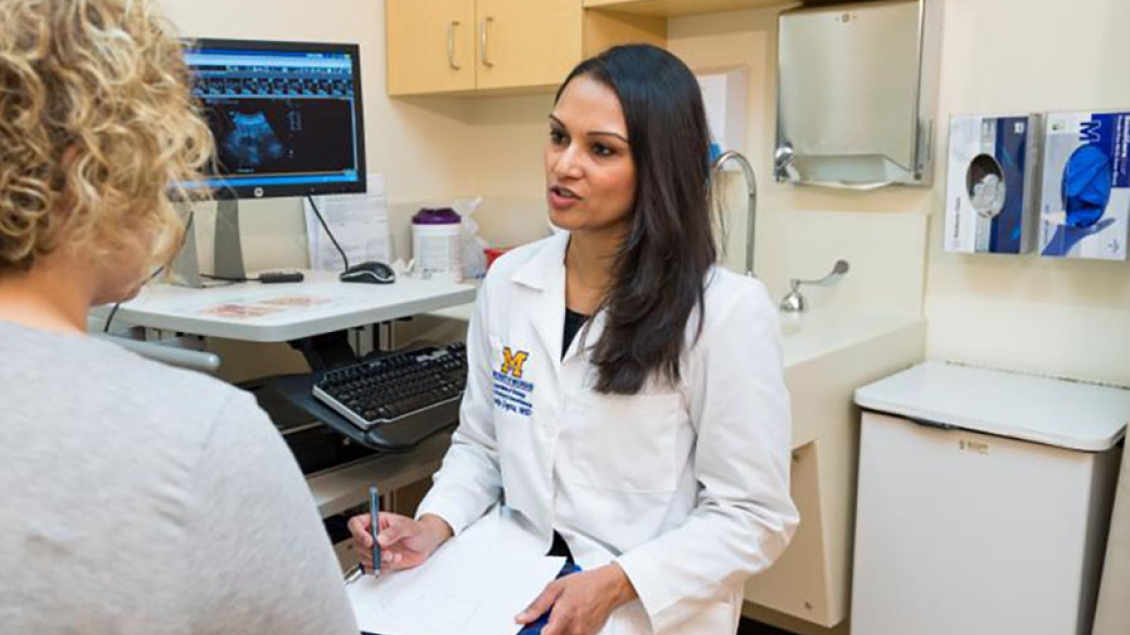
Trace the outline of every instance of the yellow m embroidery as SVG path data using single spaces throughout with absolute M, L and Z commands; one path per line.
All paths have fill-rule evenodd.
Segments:
M 502 374 L 508 374 L 517 380 L 522 378 L 524 364 L 529 356 L 528 352 L 520 351 L 513 353 L 510 347 L 504 347 L 503 352 L 503 363 L 500 370 Z

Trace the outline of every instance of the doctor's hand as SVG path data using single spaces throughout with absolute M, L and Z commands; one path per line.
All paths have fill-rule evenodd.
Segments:
M 378 540 L 381 550 L 381 569 L 392 571 L 414 568 L 421 564 L 442 544 L 454 534 L 446 522 L 437 516 L 426 514 L 418 521 L 398 514 L 380 513 Z M 348 526 L 353 538 L 353 547 L 367 571 L 372 571 L 372 540 L 369 530 L 372 517 L 368 514 L 361 514 L 350 519 Z
M 541 635 L 594 635 L 602 629 L 613 611 L 618 607 L 639 597 L 627 576 L 617 563 L 613 563 L 587 572 L 577 573 L 560 578 L 550 583 L 534 602 L 516 617 L 516 621 L 524 625 L 534 622 L 547 611 L 551 611 L 548 621 L 541 631 Z

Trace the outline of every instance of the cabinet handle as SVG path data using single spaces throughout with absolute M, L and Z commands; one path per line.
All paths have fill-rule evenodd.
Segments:
M 493 22 L 493 18 L 488 16 L 482 20 L 480 32 L 481 46 L 481 59 L 483 66 L 490 68 L 495 65 L 489 61 L 488 52 L 488 25 Z
M 447 53 L 449 65 L 452 69 L 457 71 L 461 69 L 460 65 L 456 64 L 455 59 L 455 33 L 456 27 L 460 26 L 460 21 L 453 21 L 449 24 L 447 38 Z

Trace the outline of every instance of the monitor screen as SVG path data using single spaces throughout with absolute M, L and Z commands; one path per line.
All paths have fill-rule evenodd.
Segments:
M 358 46 L 352 45 L 203 39 L 190 42 L 185 57 L 194 76 L 194 92 L 201 103 L 216 142 L 216 166 L 205 181 L 186 186 L 212 188 L 217 197 L 252 198 L 359 192 L 365 192 L 364 138 Z

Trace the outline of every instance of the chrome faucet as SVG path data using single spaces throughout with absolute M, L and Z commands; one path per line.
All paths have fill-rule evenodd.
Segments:
M 844 260 L 838 260 L 834 265 L 832 272 L 822 278 L 814 280 L 791 279 L 790 284 L 791 290 L 783 299 L 780 306 L 780 310 L 787 313 L 800 313 L 807 310 L 807 301 L 800 292 L 801 285 L 830 286 L 847 274 L 850 269 L 849 263 Z
M 726 163 L 732 160 L 736 161 L 742 169 L 747 185 L 748 197 L 747 220 L 746 267 L 746 275 L 753 277 L 754 256 L 755 220 L 757 205 L 757 185 L 754 171 L 748 160 L 741 154 L 735 151 L 727 151 L 719 156 L 713 163 L 711 169 L 712 183 L 717 183 L 717 177 Z

